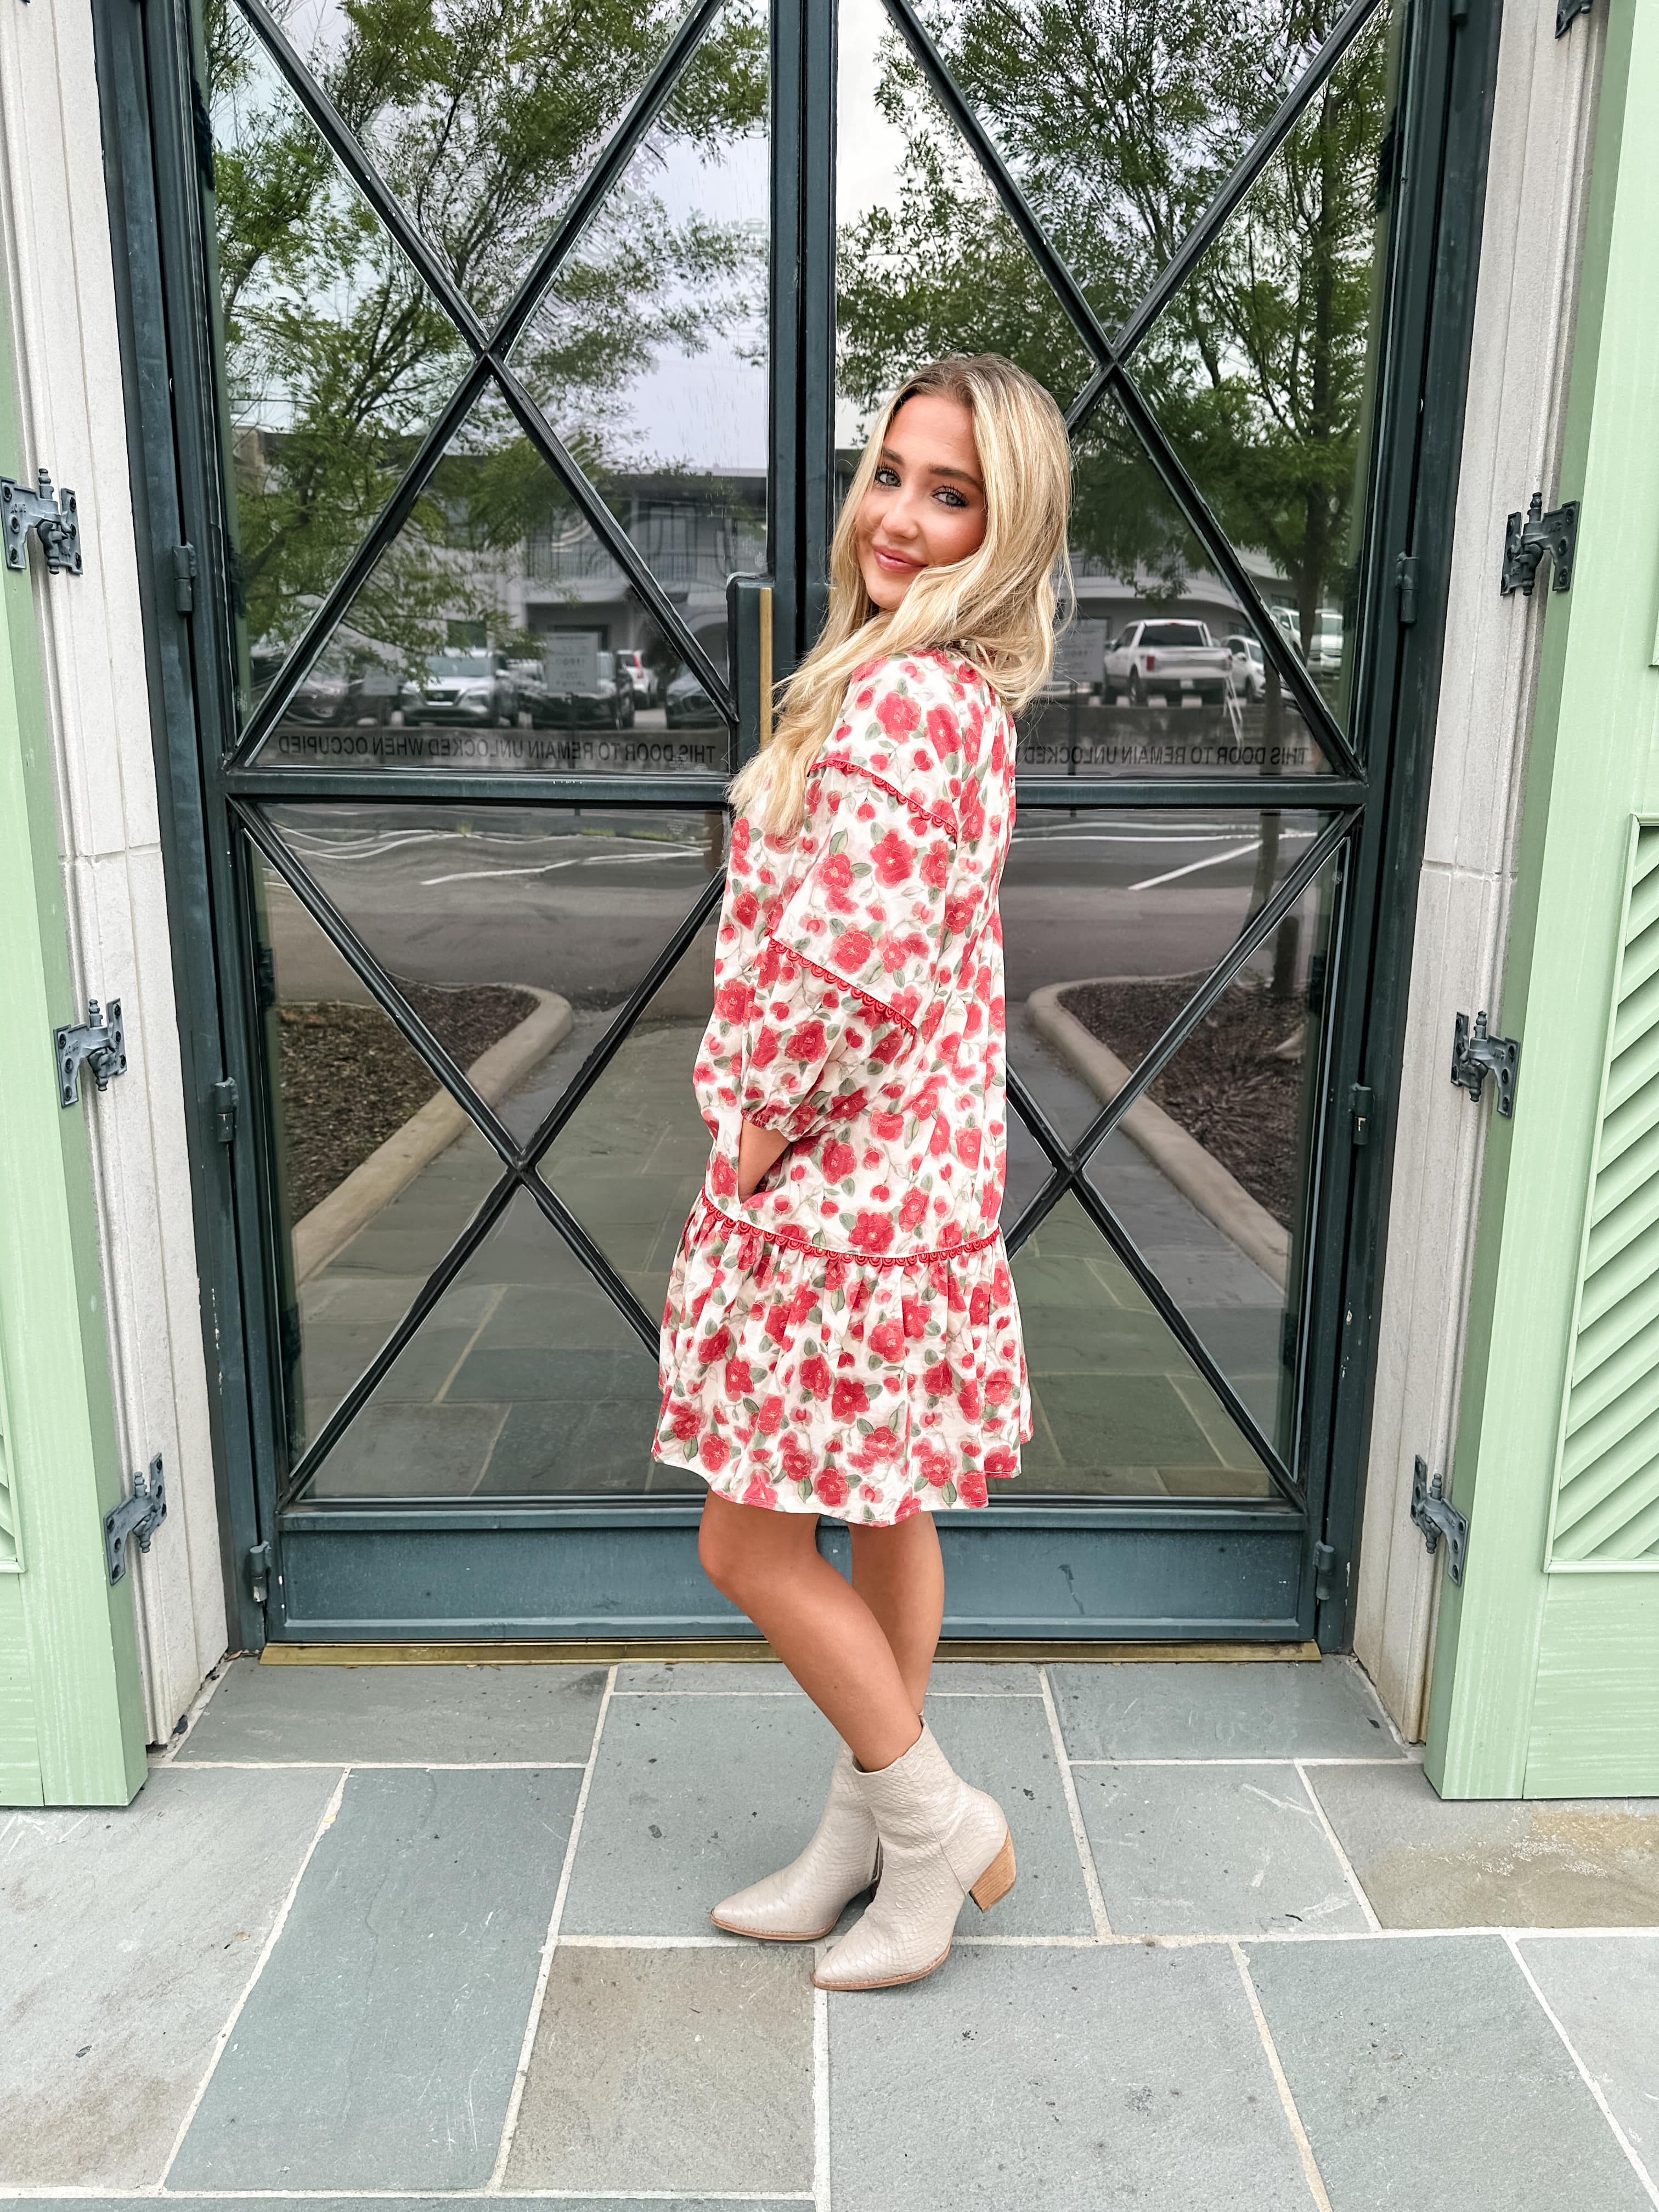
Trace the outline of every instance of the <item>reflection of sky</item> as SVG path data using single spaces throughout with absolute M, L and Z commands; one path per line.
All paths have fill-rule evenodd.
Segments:
M 896 36 L 879 0 L 842 0 L 837 33 L 836 223 L 842 233 L 875 207 L 895 200 L 905 153 L 904 136 L 878 109 L 875 97 L 881 74 L 881 49 L 884 41 Z M 863 424 L 860 410 L 837 394 L 834 436 L 838 446 L 859 444 Z

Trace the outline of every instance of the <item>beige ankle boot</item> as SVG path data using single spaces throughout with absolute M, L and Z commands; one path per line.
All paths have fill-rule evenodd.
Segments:
M 1006 1817 L 994 1799 L 964 1782 L 950 1765 L 926 1724 L 917 1743 L 889 1766 L 869 1773 L 853 1767 L 853 1781 L 872 1817 L 882 1851 L 880 1886 L 860 1921 L 820 1960 L 812 1978 L 816 1985 L 832 1990 L 874 1989 L 914 1981 L 933 1972 L 947 1956 L 963 1898 L 970 1894 L 983 1911 L 1006 1893 L 1015 1880 L 1014 1853 Z
M 784 1869 L 732 1895 L 713 1909 L 710 1917 L 722 1929 L 761 1939 L 784 1942 L 811 1942 L 829 1935 L 848 1902 L 874 1882 L 881 1862 L 874 1823 L 858 1790 L 852 1753 L 842 1743 L 834 1765 L 829 1797 L 817 1829 L 803 1851 Z

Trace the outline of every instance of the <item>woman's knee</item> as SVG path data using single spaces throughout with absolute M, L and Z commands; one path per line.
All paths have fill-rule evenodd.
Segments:
M 744 1518 L 754 1518 L 754 1510 L 710 1498 L 701 1519 L 698 1549 L 700 1564 L 708 1577 L 722 1594 L 739 1603 L 750 1570 L 755 1547 L 749 1540 Z

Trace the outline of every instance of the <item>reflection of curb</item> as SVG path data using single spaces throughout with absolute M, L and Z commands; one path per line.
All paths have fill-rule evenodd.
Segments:
M 447 1091 L 440 1091 L 354 1170 L 293 1228 L 292 1241 L 295 1281 L 302 1284 L 328 1262 L 472 1123 L 462 1106 Z M 472 1086 L 487 1104 L 496 1104 L 569 1033 L 572 1024 L 571 1004 L 560 995 L 529 986 L 514 984 L 538 1001 L 533 1012 L 482 1054 L 466 1072 Z
M 1214 1157 L 1144 1094 L 1129 1107 L 1119 1126 L 1185 1197 L 1282 1289 L 1288 1276 L 1289 1233 Z M 1060 993 L 1090 981 L 1129 980 L 1120 978 L 1090 978 L 1040 988 L 1026 1002 L 1034 1028 L 1085 1080 L 1104 1104 L 1112 1103 L 1130 1079 L 1130 1069 L 1060 1003 Z

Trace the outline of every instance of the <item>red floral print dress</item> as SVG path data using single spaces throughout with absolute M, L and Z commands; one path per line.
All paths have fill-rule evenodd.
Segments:
M 998 890 L 1013 824 L 1014 727 L 994 690 L 975 667 L 945 652 L 875 661 L 854 675 L 835 731 L 809 775 L 807 815 L 796 838 L 779 841 L 735 821 L 717 947 L 714 1012 L 695 1067 L 696 1094 L 714 1140 L 704 1188 L 690 1215 L 672 1273 L 661 1336 L 662 1409 L 653 1455 L 738 1502 L 884 1527 L 921 1510 L 984 1506 L 988 1480 L 1015 1476 L 1030 1424 L 1018 1313 L 999 1224 L 1006 1164 L 1004 984 Z M 748 1200 L 738 1197 L 738 1149 L 744 1117 L 790 1140 Z

